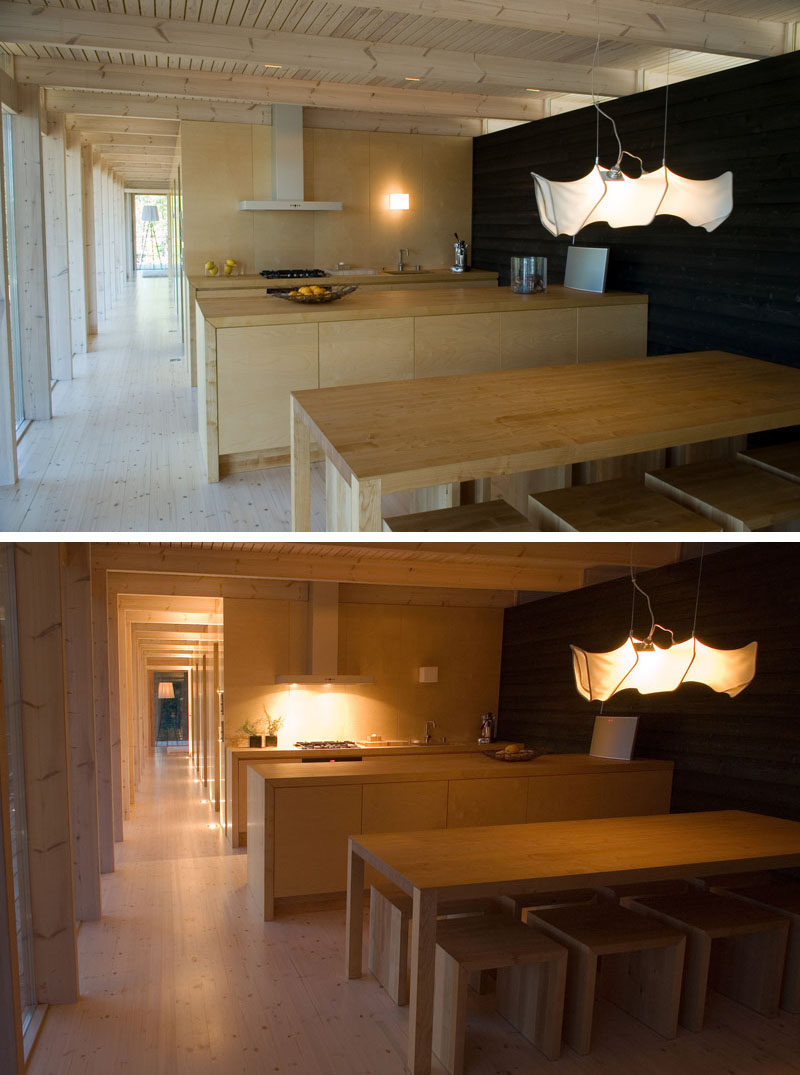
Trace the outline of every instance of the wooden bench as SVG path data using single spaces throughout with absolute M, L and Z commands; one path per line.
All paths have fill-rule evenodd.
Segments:
M 543 530 L 564 532 L 571 531 L 719 531 L 720 527 L 671 499 L 648 489 L 640 478 L 619 478 L 587 485 L 579 485 L 528 495 L 529 519 Z
M 530 910 L 576 904 L 596 903 L 598 899 L 598 894 L 597 890 L 589 888 L 581 889 L 547 891 L 512 894 L 499 897 L 500 904 L 509 911 L 515 920 L 525 920 L 525 911 Z
M 735 898 L 773 911 L 786 917 L 789 922 L 789 931 L 780 997 L 780 1008 L 791 1013 L 800 1013 L 800 885 L 787 882 L 770 882 L 730 890 L 728 894 Z
M 494 968 L 497 973 L 496 1004 L 498 1011 L 549 1059 L 557 1059 L 560 1053 L 568 952 L 564 947 L 541 932 L 503 916 L 486 916 L 445 920 L 437 922 L 437 933 L 433 1019 L 433 1051 L 448 1072 L 461 1075 L 464 1064 L 468 978 Z
M 784 479 L 800 483 L 800 442 L 792 442 L 739 451 L 736 458 L 748 464 L 760 467 Z
M 798 484 L 738 460 L 716 460 L 704 463 L 697 463 L 650 472 L 645 475 L 645 484 L 654 491 L 674 498 L 677 502 L 709 519 L 727 531 L 749 531 L 781 526 L 800 520 L 800 488 Z
M 370 971 L 399 1007 L 409 1003 L 409 974 L 408 947 L 409 929 L 412 913 L 412 898 L 396 886 L 382 882 L 370 886 L 369 946 L 368 965 Z M 477 898 L 442 902 L 437 910 L 440 918 L 453 916 L 480 915 L 500 912 L 502 908 L 497 900 L 490 898 Z M 486 978 L 477 974 L 471 983 L 478 993 L 486 990 Z
M 673 927 L 653 921 L 624 908 L 607 904 L 589 904 L 527 912 L 527 923 L 543 930 L 569 950 L 565 1007 L 565 1038 L 572 1049 L 583 1055 L 590 1051 L 596 994 L 600 993 L 663 1036 L 672 1039 L 677 1032 L 682 974 L 686 941 L 684 933 Z M 602 974 L 598 970 L 602 956 Z
M 680 1023 L 689 1030 L 700 1031 L 703 1026 L 707 991 L 709 984 L 719 992 L 767 1016 L 777 1015 L 789 924 L 787 919 L 775 912 L 729 897 L 709 892 L 697 891 L 680 896 L 649 897 L 630 901 L 628 905 L 632 911 L 684 932 L 687 940 Z
M 631 899 L 651 896 L 670 895 L 681 895 L 690 891 L 690 881 L 686 879 L 668 879 L 634 882 L 610 886 L 599 886 L 597 890 L 600 897 L 625 907 Z
M 386 518 L 383 522 L 384 530 L 391 532 L 429 531 L 433 532 L 532 531 L 536 529 L 525 516 L 503 500 L 481 502 Z

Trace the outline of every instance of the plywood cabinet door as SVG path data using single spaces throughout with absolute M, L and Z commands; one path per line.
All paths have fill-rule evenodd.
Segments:
M 592 775 L 588 774 L 533 777 L 528 779 L 527 821 L 574 820 L 582 818 L 628 816 L 669 812 L 672 770 L 654 772 L 636 771 Z
M 420 781 L 416 782 L 363 785 L 363 832 L 398 832 L 447 827 L 448 781 Z
M 584 308 L 578 310 L 578 361 L 582 363 L 631 358 L 644 358 L 647 353 L 647 303 Z
M 455 375 L 494 371 L 500 369 L 500 314 L 496 313 L 430 316 L 419 316 L 415 318 L 415 378 Z
M 293 391 L 318 387 L 318 333 L 316 324 L 218 329 L 217 334 L 217 380 L 219 443 L 219 454 L 286 448 L 289 444 L 289 395 Z
M 505 312 L 500 314 L 501 344 L 501 370 L 574 363 L 577 358 L 577 310 L 552 310 Z
M 319 326 L 320 387 L 410 379 L 414 376 L 414 326 L 411 317 L 356 321 L 322 322 Z
M 447 827 L 456 827 L 521 823 L 526 820 L 527 788 L 528 778 L 498 778 L 451 780 L 449 784 Z
M 298 788 L 276 788 L 275 793 L 275 838 L 274 855 L 275 897 L 281 897 L 345 891 L 347 882 L 347 843 L 349 835 L 361 833 L 362 785 L 344 785 Z

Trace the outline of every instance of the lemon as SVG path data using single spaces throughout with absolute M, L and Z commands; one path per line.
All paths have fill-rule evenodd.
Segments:
M 214 266 L 208 270 L 209 274 L 213 276 L 217 276 L 219 269 L 215 266 Z
M 204 268 L 209 271 L 211 271 L 214 267 L 215 269 L 215 264 L 212 260 L 208 260 L 205 264 Z
M 235 260 L 231 259 L 226 259 L 225 264 L 227 266 L 234 267 L 236 264 Z
M 309 296 L 314 294 L 314 289 L 310 286 L 306 285 L 299 288 L 299 294 L 302 295 Z

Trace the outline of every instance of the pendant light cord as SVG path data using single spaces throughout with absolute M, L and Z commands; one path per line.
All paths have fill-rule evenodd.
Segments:
M 665 92 L 664 132 L 663 137 L 662 166 L 666 168 L 666 152 L 667 132 L 668 110 L 669 88 L 671 48 L 669 49 L 667 59 L 667 70 Z
M 630 577 L 633 588 L 631 610 L 631 619 L 629 633 L 630 638 L 633 634 L 633 626 L 635 599 L 637 591 L 643 595 L 647 603 L 650 620 L 650 628 L 647 637 L 644 641 L 648 643 L 652 643 L 652 638 L 656 628 L 670 635 L 671 639 L 671 644 L 674 643 L 674 632 L 673 630 L 655 622 L 654 614 L 651 601 L 649 595 L 641 588 L 636 579 L 633 566 L 633 544 L 631 544 L 630 551 Z M 699 598 L 699 579 L 698 581 L 698 600 Z M 695 611 L 695 618 L 696 620 L 697 605 Z
M 700 591 L 700 585 L 702 572 L 704 551 L 704 544 L 701 544 L 700 561 L 699 561 L 695 608 L 692 630 L 692 637 L 695 637 L 695 632 L 698 612 Z
M 596 0 L 596 11 L 597 35 L 591 70 L 591 92 L 593 104 L 596 111 L 596 153 L 595 164 L 599 166 L 599 115 L 603 116 L 611 123 L 618 148 L 618 155 L 615 163 L 609 171 L 609 177 L 619 178 L 620 168 L 623 155 L 627 155 L 638 161 L 643 173 L 644 169 L 642 158 L 623 149 L 616 123 L 612 116 L 603 110 L 597 102 L 595 94 L 595 70 L 599 60 L 600 36 L 600 13 L 598 0 Z

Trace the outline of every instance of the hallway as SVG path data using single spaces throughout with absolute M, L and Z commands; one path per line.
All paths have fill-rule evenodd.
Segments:
M 78 935 L 81 1000 L 75 1005 L 51 1006 L 27 1070 L 30 1075 L 108 1075 L 113 1072 L 153 1075 L 246 1075 L 279 1072 L 301 1075 L 403 1075 L 408 1009 L 398 1009 L 370 976 L 348 983 L 343 976 L 344 910 L 294 914 L 268 923 L 261 923 L 246 890 L 246 854 L 229 849 L 209 807 L 201 802 L 200 789 L 183 748 L 159 749 L 146 767 L 132 819 L 125 824 L 125 841 L 117 846 L 116 872 L 103 877 L 103 919 L 83 924 Z M 608 1075 L 641 1071 L 653 1075 L 702 1075 L 724 1071 L 730 1075 L 798 1075 L 797 1045 L 800 1015 L 766 1019 L 712 992 L 704 1031 L 697 1035 L 681 1029 L 676 1040 L 665 1040 L 601 1000 L 592 1053 L 581 1058 L 567 1049 L 555 1064 L 546 1060 L 492 1011 L 493 997 L 471 998 L 468 1075 L 522 1075 L 545 1070 L 553 1075 Z M 444 1070 L 434 1062 L 434 1075 Z
M 54 419 L 32 423 L 19 444 L 19 483 L 0 488 L 0 531 L 182 532 L 187 531 L 287 531 L 290 514 L 288 467 L 229 476 L 219 484 L 206 483 L 196 428 L 196 389 L 190 389 L 175 310 L 169 300 L 169 279 L 148 277 L 129 284 L 98 335 L 90 339 L 89 353 L 74 358 L 74 380 L 57 383 L 52 395 Z M 319 464 L 314 469 L 312 528 L 323 529 L 322 474 Z

